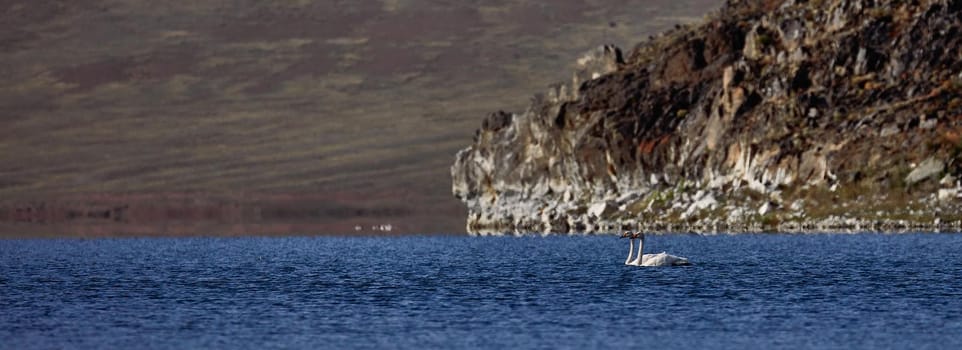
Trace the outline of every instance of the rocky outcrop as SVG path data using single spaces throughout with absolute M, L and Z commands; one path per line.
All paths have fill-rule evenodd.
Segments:
M 885 0 L 763 1 L 730 1 L 698 26 L 683 26 L 645 41 L 626 54 L 614 46 L 602 46 L 579 59 L 571 83 L 553 86 L 545 93 L 536 95 L 524 113 L 495 112 L 484 120 L 471 146 L 459 152 L 452 168 L 453 194 L 468 206 L 467 231 L 476 234 L 538 232 L 555 233 L 608 231 L 629 228 L 663 231 L 742 231 L 958 229 L 962 223 L 962 184 L 962 94 L 962 0 L 907 2 Z

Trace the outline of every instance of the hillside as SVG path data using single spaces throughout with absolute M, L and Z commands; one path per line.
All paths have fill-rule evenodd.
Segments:
M 513 232 L 592 232 L 639 228 L 656 231 L 720 231 L 959 230 L 962 223 L 959 177 L 962 173 L 962 59 L 959 54 L 962 24 L 962 1 L 732 1 L 697 25 L 681 26 L 643 42 L 626 52 L 612 46 L 600 47 L 580 59 L 573 80 L 536 96 L 522 113 L 497 112 L 486 118 L 472 145 L 460 152 L 452 170 L 454 195 L 468 205 L 467 231 L 477 234 Z
M 562 77 L 569 58 L 601 42 L 628 43 L 678 23 L 694 21 L 719 2 L 713 0 L 651 1 L 633 0 L 540 2 L 524 0 L 479 2 L 412 0 L 358 1 L 291 1 L 203 0 L 183 2 L 92 0 L 0 0 L 0 165 L 0 220 L 61 222 L 74 232 L 68 211 L 95 212 L 126 205 L 151 213 L 150 206 L 162 202 L 172 210 L 210 210 L 232 212 L 230 208 L 180 204 L 182 196 L 203 203 L 231 203 L 235 206 L 273 206 L 282 211 L 309 212 L 324 232 L 353 232 L 356 224 L 395 222 L 396 232 L 461 232 L 464 209 L 448 195 L 448 164 L 481 115 L 494 103 L 520 108 L 527 102 L 526 94 Z M 51 229 L 17 224 L 2 233 Z

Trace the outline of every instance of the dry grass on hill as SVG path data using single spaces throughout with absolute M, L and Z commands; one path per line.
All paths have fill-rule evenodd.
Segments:
M 516 1 L 301 1 L 203 0 L 184 2 L 128 1 L 0 1 L 0 141 L 0 198 L 9 202 L 38 201 L 70 194 L 195 192 L 212 193 L 354 193 L 375 202 L 384 200 L 376 194 L 401 188 L 415 195 L 393 204 L 412 207 L 415 213 L 443 209 L 438 224 L 410 228 L 463 231 L 462 205 L 450 197 L 449 168 L 455 152 L 469 142 L 483 115 L 497 109 L 517 110 L 549 83 L 567 79 L 571 63 L 582 52 L 605 42 L 628 46 L 678 22 L 691 22 L 720 4 L 710 0 Z

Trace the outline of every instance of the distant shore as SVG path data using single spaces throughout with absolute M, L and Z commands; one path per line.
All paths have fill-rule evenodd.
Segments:
M 0 201 L 0 238 L 63 237 L 93 238 L 98 237 L 209 236 L 362 235 L 463 234 L 463 210 L 460 206 L 430 205 L 412 206 L 404 201 L 413 197 L 400 191 L 396 193 L 366 193 L 350 192 L 319 194 L 209 193 L 192 193 L 188 192 L 124 194 L 75 194 Z

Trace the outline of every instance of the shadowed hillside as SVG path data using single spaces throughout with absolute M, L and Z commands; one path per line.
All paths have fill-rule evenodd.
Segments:
M 627 0 L 538 2 L 534 1 L 228 1 L 202 0 L 176 3 L 141 1 L 1 1 L 0 9 L 0 95 L 0 202 L 8 220 L 27 208 L 84 207 L 104 200 L 92 194 L 113 194 L 110 204 L 134 206 L 174 193 L 201 198 L 228 196 L 253 206 L 278 202 L 258 199 L 276 194 L 311 196 L 309 201 L 280 205 L 282 211 L 297 211 L 317 200 L 345 210 L 313 217 L 320 223 L 339 222 L 326 230 L 341 232 L 352 227 L 359 206 L 366 221 L 380 222 L 380 212 L 403 213 L 389 217 L 401 232 L 454 232 L 463 230 L 463 208 L 451 195 L 448 167 L 454 155 L 492 105 L 518 109 L 528 103 L 528 93 L 565 78 L 573 58 L 602 43 L 629 44 L 679 23 L 693 22 L 721 2 L 704 0 L 660 1 Z M 19 222 L 3 227 L 5 233 L 51 230 Z

